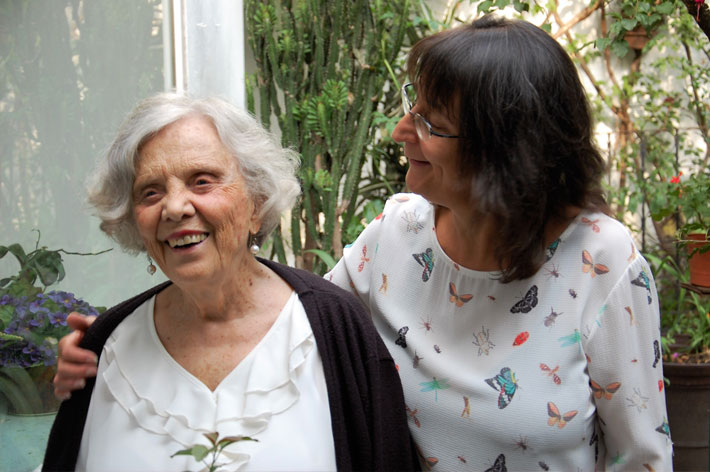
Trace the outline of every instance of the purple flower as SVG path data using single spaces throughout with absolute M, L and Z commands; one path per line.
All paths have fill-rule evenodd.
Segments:
M 35 314 L 39 312 L 39 311 L 43 309 L 42 304 L 42 300 L 36 300 L 32 302 L 31 302 L 29 306 L 29 312 Z
M 70 332 L 66 319 L 69 312 L 78 311 L 88 314 L 98 315 L 98 311 L 85 301 L 76 298 L 72 293 L 61 291 L 51 291 L 46 294 L 42 293 L 34 294 L 30 297 L 24 296 L 16 298 L 8 294 L 2 295 L 0 299 L 0 305 L 7 306 L 14 308 L 9 322 L 0 322 L 0 327 L 5 333 L 14 335 L 23 339 L 15 340 L 0 340 L 0 366 L 18 366 L 24 368 L 43 364 L 48 366 L 56 364 L 56 350 L 57 340 Z
M 48 298 L 56 303 L 61 305 L 67 308 L 73 308 L 73 306 L 77 301 L 73 294 L 67 292 L 61 291 L 52 291 L 48 293 Z
M 49 320 L 52 325 L 56 325 L 58 324 L 64 326 L 68 325 L 66 320 L 68 315 L 68 314 L 64 312 L 58 312 L 56 313 L 50 312 L 48 316 Z

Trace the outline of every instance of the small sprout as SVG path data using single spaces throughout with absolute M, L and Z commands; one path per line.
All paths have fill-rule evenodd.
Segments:
M 171 456 L 171 458 L 177 456 L 192 456 L 196 461 L 204 463 L 209 472 L 217 472 L 224 464 L 217 463 L 218 459 L 224 448 L 236 442 L 243 441 L 253 441 L 258 442 L 257 439 L 246 436 L 228 436 L 220 439 L 217 432 L 203 434 L 213 446 L 208 448 L 207 446 L 198 444 L 186 449 L 178 451 Z M 211 455 L 211 460 L 209 463 L 206 459 Z

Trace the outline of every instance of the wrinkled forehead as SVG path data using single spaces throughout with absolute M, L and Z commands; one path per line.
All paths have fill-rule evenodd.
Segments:
M 155 166 L 166 168 L 180 168 L 187 170 L 194 168 L 202 168 L 230 170 L 236 170 L 237 164 L 230 151 L 222 141 L 210 119 L 199 116 L 188 116 L 167 125 L 144 140 L 138 149 L 135 165 L 136 172 Z

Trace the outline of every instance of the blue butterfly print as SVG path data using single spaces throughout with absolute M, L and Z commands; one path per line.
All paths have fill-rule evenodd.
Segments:
M 546 249 L 545 258 L 546 256 L 545 262 L 548 262 L 554 255 L 559 246 L 559 245 L 562 239 L 558 238 L 550 244 Z
M 650 285 L 650 279 L 643 269 L 635 279 L 631 281 L 632 284 L 647 289 L 647 299 L 649 305 L 652 301 Z
M 422 275 L 422 280 L 427 283 L 433 271 L 434 267 L 433 252 L 431 248 L 427 248 L 424 253 L 412 254 L 412 255 L 419 265 L 420 264 L 424 269 Z
M 498 403 L 498 408 L 503 409 L 509 405 L 518 387 L 517 381 L 514 373 L 507 366 L 501 369 L 499 374 L 491 378 L 485 379 L 485 382 L 494 389 L 499 392 Z
M 654 430 L 664 435 L 669 439 L 670 439 L 670 430 L 668 422 L 666 418 L 664 418 L 663 423 Z

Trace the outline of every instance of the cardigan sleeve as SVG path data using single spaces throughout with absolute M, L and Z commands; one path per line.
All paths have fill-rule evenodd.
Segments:
M 325 284 L 326 290 L 316 290 L 299 294 L 308 314 L 321 357 L 327 384 L 338 470 L 375 470 L 382 471 L 419 470 L 419 464 L 414 445 L 409 432 L 401 382 L 393 360 L 360 301 L 351 294 L 320 279 L 318 285 Z

